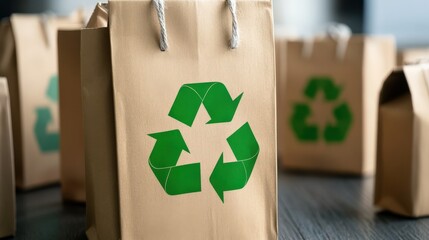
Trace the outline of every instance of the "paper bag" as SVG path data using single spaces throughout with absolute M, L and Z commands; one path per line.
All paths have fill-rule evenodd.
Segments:
M 100 21 L 89 21 L 87 28 L 81 31 L 81 81 L 84 126 L 86 182 L 87 235 L 89 239 L 115 240 L 121 239 L 119 221 L 119 191 L 118 186 L 115 127 L 113 100 L 113 89 L 109 32 L 107 25 L 107 5 L 98 4 L 91 18 Z
M 59 131 L 58 108 L 57 45 L 56 37 L 57 29 L 66 28 L 79 28 L 81 24 L 81 18 L 77 16 L 67 18 L 47 17 L 36 15 L 26 15 L 19 14 L 11 16 L 9 23 L 4 23 L 0 37 L 0 74 L 8 78 L 11 98 L 12 122 L 14 141 L 14 151 L 16 162 L 16 183 L 18 187 L 27 189 L 59 181 Z
M 395 65 L 395 47 L 394 40 L 389 37 L 373 37 L 353 36 L 347 42 L 335 40 L 330 38 L 317 38 L 311 45 L 301 40 L 292 40 L 288 42 L 287 47 L 286 70 L 287 82 L 282 91 L 283 100 L 282 109 L 284 118 L 279 121 L 278 125 L 284 125 L 285 130 L 278 137 L 282 139 L 281 152 L 281 162 L 285 169 L 317 171 L 344 174 L 366 175 L 374 173 L 375 163 L 377 111 L 377 97 L 383 80 Z
M 15 215 L 16 217 L 15 202 L 15 194 L 14 161 L 13 154 L 12 131 L 10 107 L 9 91 L 6 79 L 0 77 L 0 197 L 0 238 L 15 235 L 16 226 Z
M 63 199 L 73 201 L 85 202 L 85 172 L 83 127 L 82 104 L 80 70 L 81 59 L 80 58 L 80 52 L 81 30 L 60 30 L 58 33 L 58 54 L 59 76 L 59 99 L 61 138 L 60 145 L 61 153 L 60 151 L 61 161 L 60 167 L 61 177 L 61 187 Z
M 277 106 L 277 121 L 280 122 L 285 118 L 283 110 L 285 106 L 282 105 L 284 102 L 283 98 L 285 97 L 284 92 L 286 85 L 286 72 L 287 64 L 286 60 L 287 54 L 287 44 L 288 38 L 280 36 L 276 36 L 275 43 L 276 65 L 276 78 L 277 100 L 276 102 Z M 283 124 L 278 124 L 277 128 L 277 132 L 278 136 L 281 136 L 284 131 L 286 126 Z M 278 137 L 278 145 L 283 147 L 284 143 L 282 142 L 285 138 Z M 279 156 L 282 156 L 281 150 L 284 148 L 278 148 Z
M 250 1 L 210 1 L 165 1 L 165 9 L 162 1 L 110 1 L 110 31 L 115 112 L 119 195 L 119 213 L 121 239 L 277 239 L 276 114 L 275 61 L 271 2 L 262 0 Z
M 429 190 L 427 186 L 429 175 L 429 151 L 428 146 L 429 142 L 429 65 L 409 65 L 395 71 L 386 80 L 380 93 L 379 108 L 377 164 L 375 195 L 375 204 L 379 207 L 405 216 L 418 217 L 429 215 Z

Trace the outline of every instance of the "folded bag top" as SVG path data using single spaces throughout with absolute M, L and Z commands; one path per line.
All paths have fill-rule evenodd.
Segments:
M 429 191 L 425 184 L 428 180 L 429 162 L 429 149 L 427 148 L 429 125 L 428 126 L 429 112 L 428 106 L 429 100 L 429 64 L 414 64 L 397 69 L 391 73 L 384 83 L 380 96 L 379 109 L 377 163 L 377 168 L 375 194 L 375 204 L 379 207 L 403 215 L 411 217 L 429 216 Z

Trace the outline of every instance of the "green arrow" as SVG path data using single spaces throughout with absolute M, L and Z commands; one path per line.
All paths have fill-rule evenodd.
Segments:
M 330 77 L 325 77 L 321 76 L 323 77 L 312 77 L 309 81 L 304 91 L 305 96 L 306 96 L 311 99 L 315 99 L 316 96 L 319 91 L 323 91 L 325 98 L 325 100 L 329 101 L 333 101 L 335 100 L 340 96 L 341 92 L 341 88 L 335 85 L 333 81 Z
M 48 125 L 52 121 L 52 117 L 50 109 L 46 107 L 47 108 L 43 107 L 44 108 L 37 108 L 36 111 L 36 122 L 34 128 L 35 135 L 40 149 L 43 152 L 47 152 L 58 151 L 59 149 L 59 134 L 58 132 L 52 133 L 48 133 L 47 129 Z
M 53 102 L 58 102 L 59 93 L 58 92 L 58 76 L 56 75 L 52 75 L 49 81 L 49 84 L 46 92 L 46 96 Z
M 305 104 L 295 104 L 293 114 L 290 120 L 290 124 L 293 131 L 297 138 L 302 141 L 317 141 L 318 137 L 318 127 L 315 125 L 311 125 L 307 124 L 307 119 L 311 114 L 311 110 L 309 106 Z
M 207 124 L 230 122 L 233 118 L 239 103 L 243 94 L 240 94 L 234 101 L 225 86 L 225 85 L 219 82 L 208 82 L 204 83 L 185 84 L 181 87 L 177 96 L 169 113 L 169 116 L 191 127 L 202 103 L 207 111 L 211 119 Z
M 210 181 L 213 187 L 220 198 L 224 203 L 224 192 L 227 191 L 237 190 L 245 187 L 250 177 L 259 154 L 259 145 L 248 123 L 246 123 L 230 136 L 227 140 L 232 150 L 237 161 L 233 162 L 224 163 L 223 152 L 221 155 L 210 177 Z
M 201 191 L 201 184 L 200 163 L 196 163 L 178 166 L 176 166 L 182 151 L 190 152 L 179 130 L 173 130 L 171 131 L 149 134 L 149 136 L 157 140 L 149 158 L 149 164 L 153 172 L 164 189 L 167 194 L 172 195 L 176 195 Z
M 328 124 L 325 129 L 324 132 L 324 138 L 326 142 L 341 142 L 345 140 L 352 124 L 352 120 L 353 118 L 352 113 L 347 104 L 346 103 L 342 103 L 333 110 L 333 113 L 337 122 L 336 121 L 336 125 Z

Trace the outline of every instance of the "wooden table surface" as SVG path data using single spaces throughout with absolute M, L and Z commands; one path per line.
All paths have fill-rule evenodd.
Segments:
M 429 218 L 417 220 L 404 218 L 384 212 L 378 212 L 372 207 L 373 185 L 373 178 L 365 178 L 339 177 L 312 175 L 305 175 L 293 173 L 280 173 L 279 178 L 279 239 L 384 239 L 388 240 L 401 239 L 429 239 Z M 17 224 L 18 230 L 15 239 L 54 239 L 85 239 L 85 206 L 80 204 L 66 204 L 61 202 L 60 190 L 57 186 L 26 192 L 22 192 L 17 194 Z

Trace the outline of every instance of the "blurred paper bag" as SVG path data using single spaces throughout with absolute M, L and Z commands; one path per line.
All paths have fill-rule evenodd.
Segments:
M 61 151 L 60 155 L 61 161 L 60 167 L 61 177 L 61 186 L 63 198 L 66 200 L 85 202 L 85 173 L 83 123 L 82 110 L 81 81 L 81 76 L 80 63 L 81 65 L 80 52 L 81 30 L 60 30 L 58 33 L 58 54 L 59 76 L 59 94 L 60 120 L 61 136 L 60 147 Z
M 15 205 L 15 189 L 14 166 L 11 117 L 10 108 L 9 92 L 6 79 L 0 77 L 0 238 L 14 235 L 16 228 L 16 222 L 15 218 L 16 214 Z
M 278 125 L 285 125 L 279 136 L 282 140 L 281 151 L 281 162 L 286 169 L 319 171 L 344 174 L 372 174 L 375 167 L 376 131 L 377 115 L 377 97 L 384 78 L 395 65 L 395 48 L 394 39 L 387 37 L 367 37 L 353 36 L 347 40 L 328 38 L 317 38 L 311 43 L 299 40 L 292 40 L 287 43 L 286 76 L 287 82 L 282 91 L 283 100 L 282 109 L 284 118 L 279 121 Z
M 277 239 L 276 172 L 276 143 L 274 47 L 271 6 L 270 1 L 237 1 L 228 1 L 235 18 L 235 6 L 239 12 L 238 23 L 241 42 L 232 41 L 233 50 L 229 46 L 231 36 L 238 40 L 237 32 L 231 33 L 232 20 L 230 10 L 224 1 L 167 1 L 164 15 L 162 1 L 110 1 L 110 33 L 115 110 L 108 111 L 101 106 L 100 113 L 108 114 L 103 128 L 109 127 L 109 115 L 115 114 L 118 156 L 119 213 L 121 239 Z M 102 232 L 95 223 L 87 232 L 89 239 L 96 239 Z M 166 31 L 160 31 L 155 4 L 161 17 L 165 15 Z M 88 175 L 88 186 L 103 178 L 100 173 L 97 179 Z M 115 187 L 111 179 L 101 185 Z M 113 146 L 105 141 L 102 146 Z M 164 39 L 169 41 L 159 41 L 160 34 Z M 104 209 L 114 214 L 118 212 Z M 89 173 L 96 171 L 88 169 Z
M 284 114 L 285 114 L 283 103 L 286 102 L 282 99 L 285 97 L 286 80 L 287 81 L 286 77 L 287 65 L 286 59 L 287 57 L 287 46 L 288 38 L 281 36 L 276 36 L 275 42 L 276 60 L 276 76 L 277 102 L 276 100 L 277 108 L 277 121 L 280 122 L 285 118 Z M 278 135 L 284 132 L 286 126 L 283 124 L 277 124 L 277 131 Z M 284 144 L 282 141 L 285 139 L 278 137 L 278 146 L 283 146 Z M 280 152 L 282 148 L 279 148 L 279 157 L 283 154 Z
M 407 49 L 399 50 L 398 53 L 398 65 L 400 66 L 405 65 L 418 63 L 420 61 L 429 61 L 429 48 L 415 48 L 413 49 Z
M 81 24 L 81 18 L 77 16 L 66 18 L 51 17 L 36 15 L 12 15 L 9 22 L 4 23 L 0 37 L 0 74 L 8 78 L 11 98 L 12 122 L 14 141 L 14 150 L 16 162 L 16 185 L 21 188 L 31 188 L 59 181 L 59 130 L 58 107 L 57 48 L 57 29 L 66 28 L 79 28 Z
M 84 127 L 86 186 L 87 232 L 88 239 L 116 240 L 121 238 L 119 222 L 119 204 L 115 128 L 113 100 L 113 89 L 109 32 L 107 25 L 107 5 L 98 4 L 86 29 L 81 30 L 81 79 Z
M 387 78 L 380 95 L 379 112 L 378 147 L 375 198 L 375 204 L 381 208 L 403 215 L 413 217 L 429 216 L 429 189 L 427 185 L 429 180 L 429 129 L 429 65 L 411 65 L 395 71 Z

